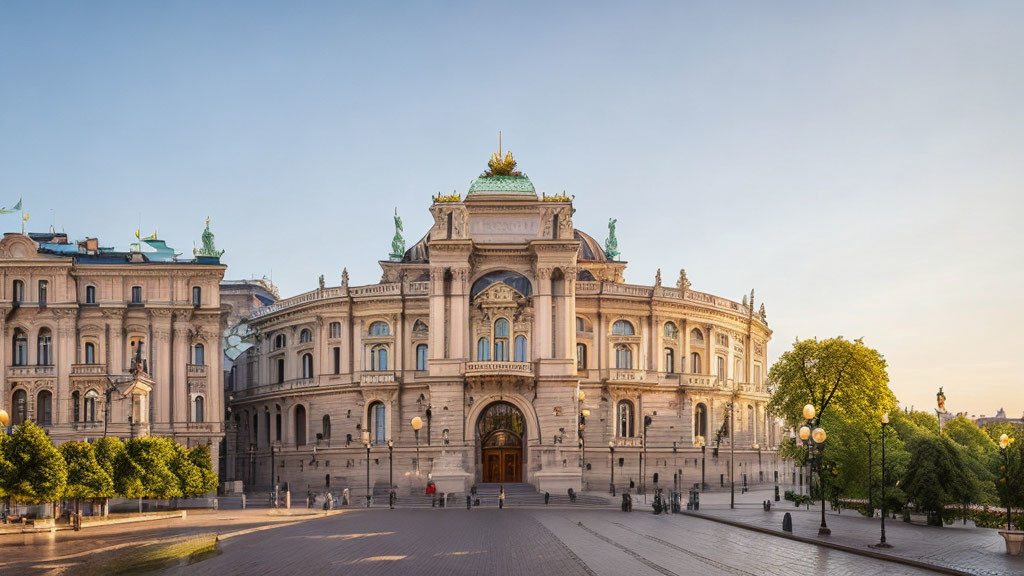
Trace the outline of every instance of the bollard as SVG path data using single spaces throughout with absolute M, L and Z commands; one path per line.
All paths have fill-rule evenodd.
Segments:
M 780 500 L 779 487 L 776 485 L 774 489 L 774 500 L 777 502 L 781 501 Z
M 544 495 L 544 503 L 545 505 L 549 504 L 550 496 L 549 492 L 545 492 Z
M 783 531 L 790 533 L 793 531 L 791 513 L 787 512 L 784 517 L 783 522 Z
M 467 510 L 471 510 L 472 506 L 472 498 L 469 494 L 466 497 L 466 504 Z

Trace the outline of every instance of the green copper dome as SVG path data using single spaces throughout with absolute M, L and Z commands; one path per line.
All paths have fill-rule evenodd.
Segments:
M 525 176 L 517 176 L 495 175 L 493 176 L 482 176 L 474 180 L 469 188 L 468 195 L 492 194 L 505 195 L 527 195 L 536 196 L 536 191 L 531 181 Z

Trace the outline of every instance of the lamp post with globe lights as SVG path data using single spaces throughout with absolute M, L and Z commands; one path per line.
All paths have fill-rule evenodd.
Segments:
M 1010 472 L 1009 459 L 1009 450 L 1010 446 L 1016 439 L 1004 433 L 999 437 L 999 447 L 1004 459 L 1002 470 L 1003 473 L 1000 482 L 1004 484 L 1004 490 L 1008 491 L 1009 476 Z M 1007 532 L 1013 529 L 1011 512 L 1012 504 L 1008 494 L 1004 500 L 1004 504 L 1006 508 L 1007 518 Z
M 610 492 L 613 497 L 615 496 L 615 491 L 614 474 L 615 466 L 614 455 L 615 445 L 614 441 L 609 441 L 608 446 L 609 446 L 611 462 L 611 471 Z
M 371 504 L 370 481 L 370 461 L 371 449 L 370 434 L 368 430 L 363 430 L 362 439 L 366 449 L 366 507 L 369 508 Z
M 873 547 L 878 548 L 891 548 L 892 546 L 886 542 L 885 523 L 887 511 L 885 490 L 886 484 L 885 449 L 885 432 L 886 428 L 889 423 L 889 415 L 886 411 L 881 418 L 881 441 L 882 445 L 881 466 L 881 490 L 882 506 L 881 527 L 880 542 Z
M 808 444 L 808 456 L 817 468 L 819 473 L 819 488 L 821 492 L 821 524 L 819 528 L 819 535 L 829 535 L 831 532 L 826 523 L 825 514 L 825 498 L 823 453 L 824 443 L 827 437 L 825 430 L 819 426 L 819 420 L 815 418 L 816 411 L 813 405 L 807 404 L 803 409 L 803 415 L 806 422 L 799 430 L 799 436 L 801 440 Z
M 410 424 L 414 431 L 416 446 L 416 474 L 418 478 L 420 475 L 420 462 L 418 446 L 418 442 L 419 432 L 423 425 L 423 421 L 419 416 L 412 418 L 412 419 Z

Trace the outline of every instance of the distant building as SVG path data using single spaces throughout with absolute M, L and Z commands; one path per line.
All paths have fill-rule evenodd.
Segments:
M 983 427 L 988 424 L 993 423 L 1007 423 L 1024 425 L 1024 416 L 1017 418 L 1011 418 L 1007 417 L 1004 409 L 1000 408 L 994 417 L 988 417 L 983 415 L 974 419 L 975 423 L 980 427 Z
M 222 314 L 218 286 L 226 270 L 217 256 L 201 255 L 184 261 L 153 234 L 123 252 L 101 246 L 94 237 L 73 244 L 62 233 L 32 234 L 7 233 L 0 242 L 0 347 L 0 407 L 9 411 L 13 426 L 30 419 L 45 428 L 55 443 L 109 436 L 125 438 L 150 434 L 171 437 L 186 445 L 211 444 L 214 459 L 222 433 L 223 399 L 221 394 Z M 207 225 L 203 244 L 212 247 L 212 236 Z

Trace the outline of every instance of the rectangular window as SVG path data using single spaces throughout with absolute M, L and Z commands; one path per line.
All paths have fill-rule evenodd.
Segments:
M 47 293 L 48 283 L 44 280 L 39 281 L 39 286 L 38 290 L 39 294 L 39 307 L 45 307 L 47 303 Z
M 96 304 L 96 295 L 94 286 L 86 286 L 86 304 Z
M 726 377 L 725 358 L 718 355 L 717 360 L 717 377 L 719 381 L 725 381 Z
M 201 306 L 201 300 L 202 302 L 201 293 L 201 287 L 193 287 L 192 292 L 192 303 L 195 308 Z
M 329 338 L 335 339 L 336 338 L 341 338 L 341 322 L 331 322 L 329 326 Z
M 761 381 L 761 368 L 760 364 L 754 364 L 754 384 L 760 385 Z
M 283 358 L 279 358 L 277 361 L 277 383 L 283 383 L 284 381 L 285 362 Z
M 131 289 L 131 304 L 142 304 L 142 286 L 133 286 Z
M 333 361 L 333 374 L 340 374 L 340 347 L 334 347 L 332 351 Z

